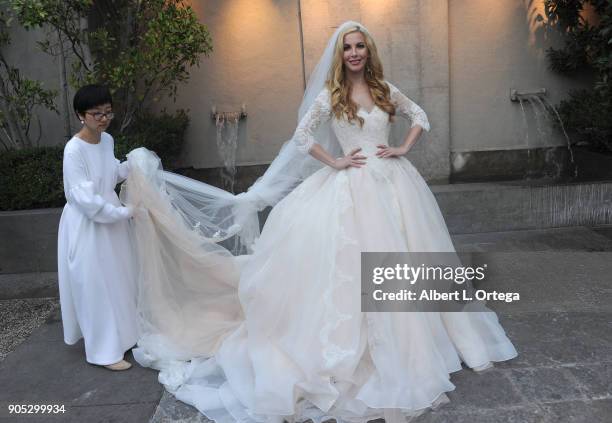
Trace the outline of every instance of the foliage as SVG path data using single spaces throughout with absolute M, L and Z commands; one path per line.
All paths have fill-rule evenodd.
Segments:
M 150 113 L 145 113 L 137 118 L 131 128 L 128 134 L 120 135 L 115 137 L 115 156 L 121 160 L 125 160 L 126 154 L 133 149 L 139 147 L 144 147 L 155 152 L 160 158 L 163 164 L 166 168 L 171 169 L 175 166 L 182 148 L 184 139 L 184 135 L 189 123 L 189 119 L 185 110 L 178 110 L 173 116 L 164 111 L 158 115 L 154 115 Z
M 547 52 L 552 69 L 556 71 L 569 74 L 587 67 L 595 69 L 599 76 L 595 89 L 609 89 L 612 79 L 612 3 L 608 0 L 545 0 L 545 12 L 548 18 L 546 29 L 559 32 L 564 36 L 565 45 L 561 49 L 549 48 Z M 585 6 L 589 4 L 592 6 L 597 16 L 598 22 L 596 26 L 589 23 L 584 16 Z
M 188 67 L 199 65 L 200 56 L 210 54 L 213 45 L 206 26 L 200 24 L 193 10 L 181 0 L 28 0 L 0 0 L 26 29 L 43 28 L 48 36 L 38 44 L 43 51 L 56 57 L 62 65 L 60 75 L 64 113 L 68 117 L 68 81 L 75 88 L 85 83 L 96 82 L 107 84 L 113 93 L 115 114 L 118 118 L 109 130 L 115 135 L 115 156 L 125 160 L 125 154 L 134 148 L 144 146 L 156 152 L 166 166 L 172 168 L 180 154 L 189 120 L 186 111 L 180 110 L 174 114 L 152 112 L 154 104 L 165 94 L 176 100 L 177 86 L 189 79 Z M 61 206 L 65 203 L 62 180 L 63 146 L 36 148 L 28 148 L 33 144 L 20 138 L 6 147 L 20 146 L 24 149 L 0 152 L 0 210 L 14 210 Z M 28 132 L 34 106 L 41 105 L 57 112 L 53 99 L 58 93 L 43 89 L 41 82 L 24 79 L 17 69 L 11 67 L 0 53 L 0 68 L 2 79 L 0 122 L 5 133 Z M 0 48 L 10 42 L 7 29 L 11 16 L 2 13 L 0 24 Z
M 107 1 L 106 15 L 100 19 L 105 22 L 114 22 L 114 25 L 105 25 L 92 33 L 92 49 L 95 45 L 94 54 L 99 58 L 95 72 L 97 79 L 105 81 L 116 90 L 120 97 L 123 118 L 118 131 L 123 132 L 137 115 L 147 111 L 148 107 L 165 94 L 176 100 L 178 83 L 185 83 L 189 79 L 188 66 L 198 66 L 201 54 L 208 56 L 212 50 L 211 36 L 205 26 L 200 24 L 195 13 L 191 8 L 184 5 L 182 0 L 147 0 L 139 3 L 139 7 L 135 7 L 134 2 Z
M 9 64 L 3 52 L 3 48 L 11 43 L 8 28 L 10 20 L 4 12 L 0 12 L 0 126 L 1 130 L 0 141 L 5 149 L 18 149 L 31 147 L 38 142 L 38 138 L 35 142 L 29 137 L 34 109 L 39 106 L 57 112 L 54 102 L 54 97 L 58 94 L 53 90 L 46 90 L 40 81 L 32 80 L 23 76 L 19 69 Z
M 26 28 L 51 28 L 67 40 L 73 54 L 71 82 L 75 87 L 87 82 L 104 83 L 110 87 L 114 98 L 114 110 L 117 117 L 114 127 L 116 133 L 123 134 L 129 132 L 129 127 L 138 116 L 150 112 L 152 105 L 167 94 L 175 100 L 178 85 L 187 81 L 189 77 L 188 67 L 199 65 L 201 55 L 209 55 L 212 50 L 212 41 L 206 26 L 200 24 L 194 10 L 182 0 L 68 0 L 10 0 L 17 17 Z M 40 44 L 44 50 L 53 55 L 54 47 L 47 41 Z
M 596 90 L 572 90 L 569 99 L 561 101 L 558 107 L 558 111 L 567 127 L 571 128 L 573 133 L 573 137 L 576 144 L 580 144 L 588 146 L 592 149 L 598 151 L 608 153 L 612 153 L 612 109 L 601 106 L 610 100 L 605 98 Z
M 0 210 L 15 210 L 50 207 L 59 207 L 65 204 L 62 180 L 62 168 L 63 146 L 47 147 L 29 148 L 21 150 L 13 150 L 0 152 Z
M 51 207 L 59 207 L 65 205 L 62 177 L 63 146 L 29 148 L 0 152 L 0 210 L 18 210 Z M 172 168 L 180 153 L 189 120 L 186 111 L 180 110 L 173 115 L 163 112 L 159 115 L 145 114 L 139 117 L 132 126 L 129 134 L 115 136 L 115 156 L 123 161 L 127 153 L 135 148 L 143 146 L 157 153 L 166 167 Z
M 612 152 L 612 139 L 610 129 L 610 116 L 612 116 L 612 2 L 608 0 L 545 0 L 545 12 L 548 19 L 546 25 L 547 31 L 556 31 L 562 34 L 566 43 L 559 49 L 549 48 L 547 52 L 551 69 L 564 74 L 571 75 L 586 69 L 593 69 L 598 76 L 591 90 L 581 90 L 570 93 L 570 98 L 559 105 L 559 112 L 568 129 L 576 139 L 596 149 Z M 596 15 L 596 25 L 591 24 L 584 18 L 586 5 L 591 6 Z
M 68 42 L 73 54 L 78 58 L 79 62 L 89 69 L 91 65 L 88 61 L 87 42 L 86 34 L 83 30 L 83 21 L 93 5 L 93 0 L 9 0 L 8 2 L 20 23 L 27 29 L 43 28 L 52 30 L 62 35 Z M 52 37 L 47 37 L 44 41 L 38 42 L 44 52 L 55 56 L 60 53 L 56 49 L 60 47 L 51 41 Z

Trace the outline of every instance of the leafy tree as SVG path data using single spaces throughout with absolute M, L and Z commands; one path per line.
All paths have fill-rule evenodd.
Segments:
M 100 82 L 108 85 L 113 94 L 117 119 L 115 124 L 119 133 L 126 133 L 139 115 L 149 112 L 153 104 L 166 94 L 175 100 L 178 84 L 188 81 L 189 75 L 188 67 L 199 65 L 201 55 L 209 55 L 212 50 L 212 39 L 205 25 L 200 24 L 194 10 L 182 0 L 9 0 L 13 11 L 25 28 L 43 28 L 56 35 L 57 43 L 46 41 L 39 43 L 45 52 L 62 57 L 71 74 L 66 78 L 74 87 L 90 82 Z
M 106 81 L 116 91 L 121 117 L 119 131 L 124 132 L 139 114 L 148 112 L 151 106 L 166 94 L 176 100 L 177 86 L 189 79 L 189 66 L 198 66 L 202 55 L 208 56 L 212 51 L 212 39 L 206 27 L 200 23 L 194 11 L 181 0 L 149 0 L 145 1 L 107 0 L 96 2 L 95 16 L 92 20 L 96 22 L 96 28 L 91 34 L 90 46 L 97 59 L 93 75 L 98 80 Z

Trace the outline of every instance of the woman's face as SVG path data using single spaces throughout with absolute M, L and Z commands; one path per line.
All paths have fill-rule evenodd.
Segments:
M 113 117 L 112 111 L 112 107 L 110 103 L 105 104 L 93 107 L 87 110 L 84 115 L 79 115 L 85 126 L 86 126 L 92 131 L 101 133 L 107 129 Z
M 365 41 L 364 35 L 361 32 L 357 31 L 344 35 L 343 57 L 343 61 L 346 69 L 351 72 L 358 73 L 364 71 L 368 55 L 368 50 Z

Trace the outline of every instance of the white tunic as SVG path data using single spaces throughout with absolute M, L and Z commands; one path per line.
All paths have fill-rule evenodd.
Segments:
M 114 142 L 111 135 L 103 133 L 99 144 L 90 144 L 75 136 L 66 145 L 64 150 L 63 169 L 64 190 L 67 201 L 60 220 L 58 239 L 58 272 L 64 339 L 67 344 L 74 344 L 83 336 L 87 361 L 93 364 L 106 365 L 120 361 L 126 351 L 137 342 L 137 330 L 135 264 L 129 222 L 130 213 L 128 208 L 122 206 L 114 190 L 116 185 L 128 176 L 127 162 L 121 163 L 114 156 Z

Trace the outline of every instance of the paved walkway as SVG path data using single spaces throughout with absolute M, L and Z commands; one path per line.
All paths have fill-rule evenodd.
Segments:
M 590 228 L 570 228 L 461 235 L 453 237 L 459 251 L 507 252 L 490 257 L 509 272 L 499 284 L 517 288 L 523 297 L 519 303 L 490 303 L 519 352 L 519 357 L 479 375 L 467 369 L 450 375 L 456 391 L 448 393 L 451 403 L 417 418 L 414 423 L 586 422 L 612 422 L 612 234 L 612 227 Z M 82 343 L 69 347 L 62 342 L 54 273 L 33 275 L 0 275 L 1 334 L 0 357 L 0 422 L 206 422 L 195 409 L 177 401 L 158 385 L 156 372 L 136 366 L 128 372 L 112 373 L 84 362 Z M 64 404 L 66 411 L 63 415 L 8 416 L 7 405 L 14 404 Z M 50 317 L 39 327 L 41 317 Z

